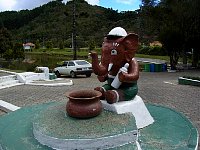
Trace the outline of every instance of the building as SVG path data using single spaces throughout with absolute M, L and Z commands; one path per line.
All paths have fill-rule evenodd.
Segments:
M 159 41 L 155 41 L 151 43 L 150 42 L 150 46 L 158 46 L 162 47 L 162 45 Z
M 27 43 L 23 44 L 23 47 L 25 51 L 33 51 L 31 50 L 35 48 L 35 44 L 28 42 L 30 43 Z

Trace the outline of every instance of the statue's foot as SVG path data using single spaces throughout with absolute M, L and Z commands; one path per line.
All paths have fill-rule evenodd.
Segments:
M 106 92 L 105 93 L 105 98 L 107 102 L 107 103 L 112 104 L 117 102 L 118 97 L 117 92 L 110 90 Z
M 105 92 L 103 88 L 101 87 L 97 87 L 93 89 L 102 93 L 102 96 L 100 98 L 101 100 L 105 100 Z

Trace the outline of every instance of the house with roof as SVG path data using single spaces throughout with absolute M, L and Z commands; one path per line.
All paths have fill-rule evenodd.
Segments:
M 35 48 L 35 44 L 34 44 L 30 42 L 23 44 L 23 47 L 25 51 L 33 51 L 31 50 Z
M 158 41 L 152 41 L 154 42 L 150 43 L 150 46 L 158 46 L 162 47 L 162 44 Z

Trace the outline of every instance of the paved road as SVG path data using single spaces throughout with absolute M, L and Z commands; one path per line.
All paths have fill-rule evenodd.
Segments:
M 187 75 L 194 76 L 200 76 L 200 71 L 184 71 L 180 72 L 173 73 L 163 72 L 158 73 L 142 72 L 140 74 L 140 78 L 138 82 L 139 87 L 139 91 L 138 95 L 141 96 L 146 103 L 153 103 L 158 104 L 176 109 L 176 110 L 185 114 L 197 127 L 200 133 L 200 87 L 191 86 L 185 85 L 178 85 L 177 80 L 179 76 Z M 13 87 L 0 90 L 0 99 L 21 107 L 52 101 L 56 101 L 67 100 L 65 93 L 73 90 L 84 89 L 93 89 L 94 87 L 102 85 L 102 83 L 98 82 L 95 75 L 91 75 L 93 76 L 89 78 L 81 77 L 73 79 L 74 85 L 70 86 L 52 87 L 39 86 L 23 85 Z M 1 112 L 0 114 L 5 114 Z

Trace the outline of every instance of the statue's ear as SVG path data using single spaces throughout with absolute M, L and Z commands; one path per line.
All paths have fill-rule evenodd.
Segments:
M 104 42 L 107 41 L 107 37 L 104 37 Z
M 137 49 L 138 48 L 139 38 L 138 40 L 138 35 L 133 33 L 128 34 L 125 38 L 124 36 L 123 43 L 127 50 Z
M 125 56 L 127 60 L 128 61 L 132 60 L 132 59 L 134 56 L 138 48 L 139 38 L 138 40 L 138 35 L 133 33 L 128 34 L 126 37 L 125 36 L 122 42 L 123 46 L 124 44 L 125 49 L 126 53 L 125 51 Z

